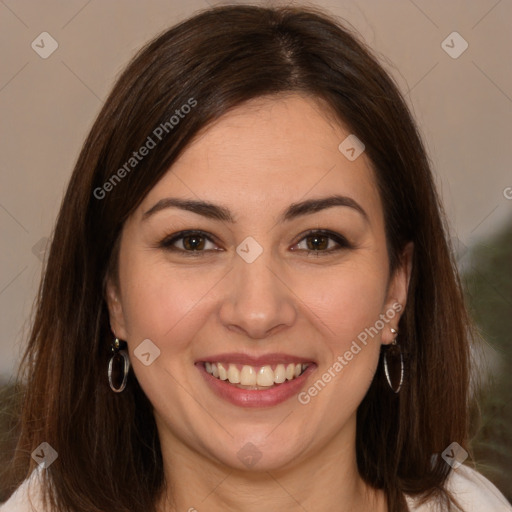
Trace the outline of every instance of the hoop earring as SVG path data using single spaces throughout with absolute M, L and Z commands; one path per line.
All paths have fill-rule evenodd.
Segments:
M 391 332 L 396 336 L 390 346 L 384 351 L 383 358 L 383 363 L 385 376 L 388 384 L 390 388 L 393 392 L 397 394 L 400 390 L 403 383 L 404 377 L 404 366 L 403 357 L 401 349 L 396 340 L 398 332 L 395 328 L 391 328 Z M 400 357 L 400 379 L 397 387 L 395 388 L 392 383 L 389 370 L 387 356 L 389 351 L 392 353 L 393 358 Z
M 124 349 L 126 346 L 126 342 L 121 342 L 117 337 L 111 347 L 111 351 L 113 354 L 109 361 L 108 368 L 108 381 L 111 389 L 116 393 L 122 392 L 126 386 L 130 364 L 128 353 Z M 121 371 L 122 378 L 119 387 L 115 387 L 113 380 L 114 368 L 114 364 L 119 365 L 120 362 L 122 364 Z M 118 376 L 120 373 L 116 372 Z

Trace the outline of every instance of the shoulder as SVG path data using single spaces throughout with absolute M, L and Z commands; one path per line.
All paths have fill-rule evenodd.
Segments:
M 0 512 L 44 512 L 42 501 L 42 486 L 41 473 L 39 468 L 37 468 L 32 472 L 31 476 L 24 481 L 5 503 L 0 504 Z
M 491 482 L 478 472 L 467 466 L 461 465 L 459 468 L 452 470 L 447 482 L 447 488 L 459 502 L 466 512 L 480 512 L 484 510 L 491 512 L 512 512 L 512 506 L 503 495 Z M 42 504 L 42 484 L 40 470 L 36 469 L 32 473 L 30 477 L 23 482 L 5 504 L 0 504 L 0 512 L 44 512 Z M 434 512 L 434 504 L 430 503 L 418 506 L 415 498 L 407 496 L 406 500 L 411 512 Z
M 512 506 L 498 489 L 484 476 L 468 466 L 461 465 L 456 469 L 452 470 L 448 479 L 446 487 L 458 501 L 463 508 L 465 512 L 479 512 L 483 511 L 496 512 L 512 512 Z M 406 497 L 407 503 L 412 512 L 433 512 L 435 509 L 433 504 L 429 502 L 421 506 L 416 505 L 417 501 L 414 498 Z

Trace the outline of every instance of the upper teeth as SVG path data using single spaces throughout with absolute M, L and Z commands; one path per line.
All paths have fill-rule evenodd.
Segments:
M 273 370 L 271 365 L 256 367 L 245 365 L 242 366 L 240 371 L 236 364 L 216 363 L 205 362 L 206 371 L 215 377 L 221 380 L 227 380 L 233 384 L 239 384 L 249 386 L 271 386 L 275 384 L 283 383 L 286 380 L 291 380 L 299 376 L 310 364 L 292 363 L 287 365 L 283 364 L 277 364 Z

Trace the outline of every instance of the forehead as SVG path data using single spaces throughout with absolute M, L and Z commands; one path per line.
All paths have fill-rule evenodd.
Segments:
M 280 209 L 291 202 L 338 193 L 353 197 L 357 202 L 364 203 L 367 210 L 378 210 L 373 213 L 379 216 L 380 202 L 371 165 L 364 153 L 352 162 L 340 151 L 339 145 L 350 135 L 350 131 L 330 115 L 322 104 L 310 98 L 295 94 L 282 97 L 268 97 L 252 100 L 230 111 L 200 132 L 169 170 L 150 192 L 141 205 L 142 210 L 167 195 L 215 201 L 227 205 L 238 205 L 238 215 L 250 214 L 258 204 L 265 204 L 268 209 Z

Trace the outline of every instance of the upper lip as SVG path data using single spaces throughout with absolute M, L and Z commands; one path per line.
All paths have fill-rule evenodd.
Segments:
M 239 364 L 257 367 L 268 365 L 283 363 L 313 363 L 315 362 L 311 359 L 283 353 L 272 353 L 255 356 L 242 353 L 224 353 L 202 358 L 196 361 L 198 363 L 210 362 L 211 363 L 221 362 L 228 363 Z

